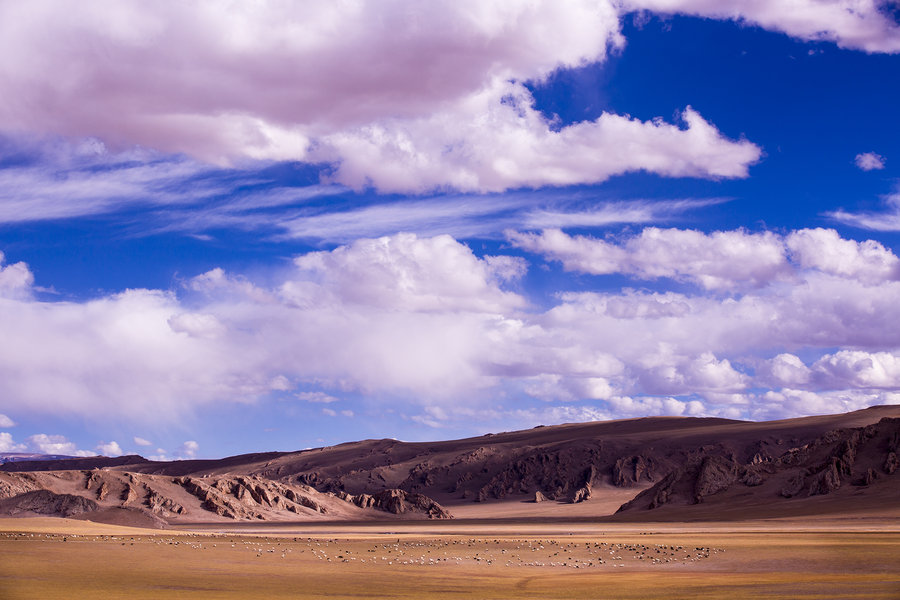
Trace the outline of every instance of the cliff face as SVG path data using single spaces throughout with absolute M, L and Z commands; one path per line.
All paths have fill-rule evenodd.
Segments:
M 425 494 L 451 507 L 468 502 L 490 503 L 497 500 L 580 502 L 603 496 L 609 488 L 634 489 L 635 494 L 650 486 L 654 491 L 646 506 L 700 504 L 739 485 L 744 492 L 759 496 L 761 504 L 770 503 L 770 486 L 777 485 L 775 500 L 788 498 L 790 486 L 800 486 L 794 494 L 826 494 L 849 479 L 878 487 L 884 476 L 900 467 L 897 452 L 888 451 L 859 463 L 854 456 L 860 443 L 869 448 L 868 434 L 882 417 L 900 418 L 900 407 L 880 407 L 848 414 L 758 423 L 713 419 L 657 418 L 548 427 L 434 444 L 407 444 L 390 440 L 374 440 L 287 455 L 254 467 L 254 473 L 306 483 L 320 490 L 361 494 L 389 487 Z M 847 444 L 834 466 L 805 464 L 811 448 L 820 453 L 843 442 Z M 851 455 L 855 463 L 849 476 L 847 470 Z M 860 429 L 858 441 L 849 431 Z M 633 506 L 639 506 L 648 496 L 643 495 Z M 816 453 L 815 460 L 826 460 Z
M 211 477 L 172 477 L 103 470 L 57 471 L 14 473 L 0 473 L 0 514 L 14 515 L 27 513 L 70 517 L 79 516 L 101 520 L 110 510 L 129 512 L 136 518 L 158 525 L 181 521 L 262 520 L 370 519 L 380 514 L 388 515 L 420 516 L 424 518 L 451 518 L 450 513 L 426 496 L 407 493 L 401 490 L 384 490 L 375 496 L 322 493 L 308 486 L 281 482 L 251 476 Z
M 686 462 L 620 508 L 619 513 L 688 505 L 724 505 L 737 499 L 746 504 L 749 497 L 776 510 L 778 506 L 789 507 L 789 502 L 817 496 L 840 495 L 845 499 L 853 495 L 859 496 L 874 488 L 900 499 L 900 481 L 895 478 L 897 456 L 900 451 L 900 418 L 886 418 L 865 427 L 832 430 L 800 446 L 793 447 L 778 455 L 756 454 L 748 461 L 740 461 L 733 454 L 709 453 Z

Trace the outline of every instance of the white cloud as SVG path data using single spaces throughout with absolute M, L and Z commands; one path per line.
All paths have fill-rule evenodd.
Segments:
M 900 52 L 898 28 L 873 0 L 763 0 L 578 0 L 562 4 L 548 1 L 486 3 L 473 0 L 443 0 L 429 3 L 427 10 L 406 0 L 371 3 L 297 3 L 263 2 L 222 10 L 218 3 L 82 2 L 76 14 L 49 0 L 0 6 L 0 95 L 10 100 L 0 105 L 0 130 L 98 138 L 78 147 L 84 161 L 111 148 L 139 146 L 217 163 L 249 158 L 333 163 L 333 180 L 357 187 L 372 185 L 383 191 L 421 192 L 449 188 L 480 192 L 521 187 L 597 182 L 618 174 L 641 169 L 667 176 L 744 177 L 761 150 L 749 141 L 728 139 L 690 107 L 682 113 L 683 126 L 607 113 L 594 120 L 560 127 L 536 111 L 524 82 L 545 80 L 553 71 L 604 61 L 609 52 L 622 49 L 621 16 L 631 10 L 687 14 L 754 24 L 802 39 L 835 41 L 839 46 L 875 52 Z M 0 221 L 100 213 L 125 197 L 152 202 L 176 202 L 179 194 L 161 183 L 196 164 L 163 160 L 140 165 L 123 165 L 113 173 L 72 169 L 49 173 L 31 167 L 0 171 L 0 198 Z M 236 215 L 217 215 L 236 223 Z
M 210 314 L 188 313 L 182 313 L 173 316 L 168 319 L 168 324 L 173 331 L 180 333 L 184 333 L 192 337 L 196 337 L 214 339 L 220 336 L 224 333 L 224 327 L 215 316 Z
M 850 212 L 843 209 L 827 213 L 826 216 L 846 224 L 856 227 L 878 231 L 900 231 L 900 192 L 895 192 L 884 197 L 885 210 L 878 212 Z
M 0 297 L 14 298 L 30 296 L 31 291 L 31 287 L 34 281 L 34 277 L 27 265 L 22 262 L 15 263 L 4 266 L 5 255 L 0 251 Z
M 783 237 L 770 232 L 718 231 L 707 234 L 698 231 L 647 227 L 639 234 L 618 243 L 585 236 L 571 236 L 559 230 L 546 230 L 539 234 L 509 232 L 508 237 L 516 246 L 561 262 L 567 270 L 596 274 L 622 273 L 646 280 L 663 277 L 691 281 L 711 290 L 731 290 L 745 288 L 759 288 L 797 275 L 806 270 L 812 270 L 873 284 L 900 278 L 900 258 L 875 240 L 858 241 L 843 239 L 835 230 L 818 228 L 797 230 Z
M 114 441 L 106 442 L 100 441 L 94 450 L 99 454 L 104 456 L 115 457 L 120 456 L 124 453 L 118 443 Z
M 482 431 L 526 428 L 538 425 L 551 425 L 567 423 L 653 416 L 709 416 L 714 411 L 705 409 L 702 403 L 694 400 L 681 400 L 670 397 L 647 397 L 615 396 L 593 405 L 572 403 L 524 408 L 484 407 L 456 407 L 451 411 L 445 411 L 437 407 L 425 407 L 422 413 L 409 417 L 412 421 L 434 428 L 457 427 L 472 423 L 478 423 Z
M 149 460 L 163 462 L 171 460 L 168 453 L 165 449 L 161 448 L 156 448 L 156 454 L 147 457 Z
M 799 389 L 784 388 L 776 391 L 769 391 L 753 399 L 753 408 L 750 412 L 751 419 L 760 420 L 776 419 L 799 415 L 835 414 L 859 410 L 873 405 L 900 404 L 900 394 L 893 392 L 858 390 L 842 390 L 827 392 L 816 392 Z
M 511 188 L 601 182 L 616 174 L 642 170 L 672 177 L 747 177 L 749 166 L 758 160 L 762 151 L 749 141 L 731 141 L 689 107 L 682 114 L 684 128 L 657 120 L 646 122 L 606 112 L 595 120 L 569 125 L 555 131 L 533 106 L 530 94 L 522 84 L 499 80 L 487 90 L 448 111 L 415 120 L 389 120 L 357 130 L 333 135 L 326 139 L 342 158 L 333 180 L 357 189 L 370 184 L 382 191 L 421 193 L 446 186 L 459 190 L 479 192 L 500 191 Z M 513 96 L 516 102 L 502 101 Z
M 868 283 L 873 283 L 900 278 L 900 258 L 875 240 L 866 240 L 862 242 L 842 239 L 836 231 L 817 228 L 796 231 L 787 236 L 785 241 L 794 259 L 801 267 L 818 269 L 823 272 L 856 279 Z
M 18 414 L 103 415 L 133 423 L 172 423 L 222 402 L 253 402 L 272 394 L 316 403 L 339 416 L 329 401 L 348 393 L 381 402 L 444 408 L 455 414 L 501 396 L 513 404 L 526 397 L 570 404 L 594 403 L 608 414 L 626 414 L 624 398 L 674 414 L 680 407 L 688 414 L 705 413 L 747 418 L 764 393 L 747 391 L 793 389 L 819 395 L 845 389 L 857 399 L 876 397 L 855 392 L 895 389 L 900 332 L 883 324 L 900 322 L 900 282 L 893 277 L 894 254 L 879 245 L 847 240 L 825 230 L 804 230 L 781 236 L 738 231 L 713 234 L 658 229 L 619 243 L 562 236 L 554 251 L 574 247 L 585 262 L 596 247 L 611 273 L 621 264 L 642 276 L 658 276 L 662 267 L 677 278 L 731 285 L 728 295 L 707 292 L 702 285 L 691 292 L 666 290 L 671 281 L 657 280 L 657 291 L 642 289 L 562 293 L 541 309 L 507 287 L 522 288 L 523 257 L 480 257 L 451 237 L 393 236 L 303 255 L 262 284 L 216 269 L 189 281 L 177 292 L 131 290 L 85 302 L 46 302 L 30 297 L 0 298 L 0 410 Z M 208 315 L 218 323 L 216 336 L 196 335 L 172 327 L 174 315 Z M 764 404 L 771 414 L 800 404 Z M 189 458 L 197 452 L 185 447 L 165 454 Z M 656 405 L 658 398 L 673 398 L 684 405 Z M 66 439 L 42 439 L 75 450 Z M 524 240 L 545 242 L 553 237 L 535 236 Z M 734 240 L 736 248 L 724 250 L 724 240 Z M 358 404 L 340 406 L 359 415 Z
M 38 453 L 56 455 L 83 456 L 92 456 L 95 454 L 90 452 L 79 450 L 74 442 L 70 442 L 65 436 L 59 435 L 35 434 L 27 438 L 28 445 L 31 450 Z
M 887 389 L 900 390 L 900 352 L 870 352 L 855 350 L 842 350 L 836 353 L 823 356 L 812 365 L 812 370 L 824 380 L 823 384 L 829 389 L 858 388 L 871 389 Z
M 197 453 L 199 449 L 199 445 L 196 441 L 190 440 L 189 441 L 185 441 L 175 453 L 181 458 L 186 459 L 191 459 L 195 458 Z
M 112 152 L 94 139 L 69 140 L 52 137 L 31 138 L 24 135 L 7 135 L 0 132 L 0 155 L 13 154 L 17 159 L 0 169 L 0 224 L 71 218 L 114 212 L 118 210 L 142 210 L 147 218 L 139 224 L 143 232 L 185 231 L 202 236 L 201 231 L 218 227 L 249 229 L 275 226 L 292 208 L 319 197 L 325 197 L 348 191 L 341 186 L 310 185 L 302 187 L 282 187 L 278 181 L 266 177 L 259 164 L 253 163 L 229 169 L 213 167 L 179 155 L 168 155 L 143 149 Z M 277 217 L 267 213 L 277 211 Z
M 133 441 L 136 445 L 144 447 L 152 446 L 153 444 L 152 442 L 143 438 L 135 436 L 134 438 L 133 436 Z
M 857 167 L 864 171 L 879 170 L 885 168 L 885 161 L 884 157 L 873 152 L 863 153 L 856 155 L 855 162 Z
M 4 414 L 0 414 L 0 428 L 10 428 L 15 426 L 17 424 L 10 418 Z
M 583 198 L 577 191 L 567 190 L 563 192 L 552 190 L 512 192 L 485 196 L 450 195 L 383 203 L 338 211 L 318 209 L 308 209 L 280 220 L 278 226 L 286 231 L 279 237 L 321 239 L 341 243 L 349 243 L 361 238 L 379 237 L 404 232 L 412 232 L 424 237 L 446 234 L 459 238 L 476 238 L 497 237 L 502 230 L 519 228 L 584 227 L 631 223 L 650 223 L 676 218 L 687 211 L 723 202 L 723 199 L 637 200 L 600 203 L 594 198 Z M 584 203 L 590 203 L 591 209 L 583 209 Z M 181 223 L 185 227 L 193 227 L 194 223 Z
M 696 15 L 716 19 L 728 19 L 760 26 L 766 29 L 783 32 L 793 37 L 811 41 L 835 41 L 840 47 L 864 50 L 868 52 L 900 53 L 900 26 L 882 11 L 883 2 L 875 0 L 779 0 L 625 0 L 620 3 L 624 10 L 648 10 L 659 13 Z
M 306 402 L 327 404 L 339 401 L 339 399 L 335 397 L 320 391 L 315 392 L 300 392 L 296 394 L 297 398 Z
M 344 302 L 411 311 L 443 311 L 458 310 L 482 312 L 501 312 L 523 306 L 522 297 L 499 289 L 497 282 L 519 278 L 527 267 L 522 259 L 509 256 L 479 259 L 466 247 L 447 235 L 419 239 L 415 234 L 399 234 L 394 236 L 360 240 L 332 251 L 308 253 L 294 260 L 300 272 L 319 284 L 313 291 L 306 282 L 295 282 L 285 286 L 282 292 L 289 300 L 302 306 L 316 301 L 315 296 L 326 289 Z
M 322 413 L 327 416 L 333 417 L 337 416 L 337 412 L 335 410 L 327 408 L 322 408 Z
M 520 223 L 512 224 L 511 227 L 519 226 L 526 229 L 547 229 L 573 227 L 598 227 L 626 223 L 644 224 L 664 221 L 677 216 L 686 211 L 722 203 L 727 200 L 716 198 L 696 199 L 610 202 L 603 204 L 594 203 L 592 208 L 584 210 L 567 210 L 540 208 L 530 211 Z
M 542 373 L 537 375 L 523 379 L 523 392 L 532 397 L 547 401 L 561 401 L 570 402 L 589 399 L 609 399 L 614 395 L 615 390 L 608 379 L 603 377 L 569 377 L 555 373 Z
M 641 169 L 670 176 L 743 177 L 761 153 L 750 141 L 730 141 L 689 107 L 683 113 L 684 128 L 656 120 L 644 122 L 607 112 L 595 120 L 559 128 L 536 111 L 524 81 L 541 81 L 557 69 L 604 61 L 609 51 L 623 48 L 619 10 L 610 0 L 558 3 L 546 1 L 490 3 L 450 0 L 429 3 L 428 10 L 404 0 L 377 3 L 256 3 L 223 11 L 216 2 L 176 4 L 84 2 L 73 15 L 54 2 L 10 3 L 0 10 L 0 95 L 13 99 L 0 107 L 0 129 L 98 137 L 115 146 L 138 145 L 218 163 L 245 158 L 335 163 L 334 180 L 357 187 L 373 185 L 382 190 L 416 192 L 445 187 L 474 191 L 601 181 L 615 174 Z M 66 184 L 92 194 L 89 180 L 80 185 Z M 58 207 L 65 214 L 78 204 L 69 202 Z
M 163 205 L 192 204 L 222 192 L 228 184 L 198 176 L 216 172 L 209 167 L 178 156 L 161 156 L 148 151 L 108 152 L 101 144 L 97 151 L 85 155 L 82 145 L 46 138 L 39 143 L 19 137 L 10 140 L 26 156 L 31 153 L 33 162 L 20 165 L 13 164 L 0 169 L 0 222 L 10 223 L 38 220 L 68 218 L 107 212 L 123 205 L 135 206 L 140 204 Z
M 559 230 L 547 230 L 539 234 L 508 233 L 510 240 L 517 246 L 561 262 L 567 270 L 598 274 L 624 273 L 643 279 L 664 277 L 693 281 L 708 289 L 732 289 L 740 287 L 760 287 L 781 276 L 789 269 L 782 242 L 776 235 L 767 232 L 755 234 L 739 231 L 720 231 L 707 234 L 697 231 L 647 227 L 640 234 L 619 244 L 584 236 L 570 236 Z
M 27 447 L 23 444 L 15 443 L 10 433 L 6 432 L 0 432 L 0 452 L 24 452 Z
M 782 353 L 768 360 L 757 369 L 757 380 L 765 384 L 778 387 L 797 388 L 809 383 L 812 376 L 811 371 L 798 356 L 787 353 Z

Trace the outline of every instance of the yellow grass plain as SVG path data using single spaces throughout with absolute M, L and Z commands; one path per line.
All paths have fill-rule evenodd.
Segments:
M 736 523 L 644 524 L 506 522 L 501 524 L 481 522 L 346 524 L 280 524 L 276 526 L 182 528 L 168 531 L 144 530 L 60 519 L 0 519 L 0 600 L 24 599 L 125 598 L 137 600 L 167 598 L 209 599 L 398 598 L 556 599 L 579 598 L 900 598 L 900 529 L 896 520 L 804 521 L 752 521 Z

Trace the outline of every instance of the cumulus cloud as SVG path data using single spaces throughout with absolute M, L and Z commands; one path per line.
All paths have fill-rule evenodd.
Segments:
M 357 187 L 372 185 L 383 191 L 419 192 L 445 187 L 481 192 L 527 186 L 560 185 L 601 181 L 615 174 L 641 169 L 669 176 L 742 177 L 761 154 L 759 148 L 746 140 L 731 141 L 689 107 L 682 113 L 682 126 L 607 113 L 595 120 L 559 128 L 536 110 L 524 81 L 540 81 L 556 70 L 601 61 L 624 45 L 618 7 L 611 1 L 481 3 L 473 1 L 432 1 L 427 10 L 403 0 L 378 3 L 256 3 L 223 11 L 215 2 L 169 4 L 85 2 L 74 15 L 50 1 L 6 4 L 0 10 L 0 94 L 9 99 L 0 109 L 0 129 L 96 137 L 114 146 L 138 145 L 218 163 L 248 158 L 333 163 L 333 180 Z M 90 194 L 90 181 L 66 184 Z
M 79 456 L 93 456 L 93 453 L 77 449 L 76 444 L 68 440 L 65 436 L 59 435 L 35 434 L 27 438 L 27 442 L 29 449 L 35 452 L 43 454 Z
M 117 2 L 114 8 L 101 1 L 82 2 L 76 15 L 50 0 L 4 4 L 0 11 L 0 94 L 9 100 L 0 107 L 0 130 L 97 138 L 81 146 L 81 157 L 134 145 L 219 163 L 256 159 L 291 160 L 331 164 L 331 180 L 355 187 L 374 186 L 383 191 L 421 192 L 447 188 L 483 192 L 513 188 L 598 182 L 616 174 L 640 170 L 676 177 L 743 177 L 762 152 L 751 141 L 730 139 L 688 106 L 677 124 L 607 113 L 594 120 L 562 126 L 540 114 L 525 83 L 543 81 L 554 71 L 605 60 L 609 52 L 622 49 L 621 16 L 634 10 L 685 14 L 750 23 L 806 40 L 831 40 L 844 47 L 876 52 L 900 52 L 898 28 L 874 0 L 749 1 L 661 0 L 490 3 L 448 0 L 430 3 L 427 11 L 404 0 L 377 3 L 256 3 L 223 11 L 216 2 L 176 3 Z M 180 169 L 198 169 L 188 161 L 161 161 L 142 165 L 122 164 L 114 174 L 64 169 L 65 178 L 30 167 L 3 169 L 0 188 L 17 192 L 0 205 L 0 219 L 49 218 L 107 210 L 117 197 L 138 195 L 151 203 L 179 196 L 173 189 L 158 185 Z M 81 201 L 41 202 L 39 212 L 28 199 L 65 196 Z M 861 153 L 867 166 L 881 157 Z
M 143 438 L 135 436 L 134 438 L 133 436 L 133 441 L 136 445 L 144 447 L 152 446 L 153 444 L 152 442 Z
M 803 268 L 813 268 L 826 273 L 857 279 L 864 282 L 875 283 L 900 278 L 900 259 L 891 251 L 875 240 L 867 240 L 860 242 L 844 239 L 834 230 L 817 228 L 800 230 L 791 233 L 785 239 L 785 243 L 795 261 Z
M 327 290 L 336 295 L 344 302 L 356 302 L 370 306 L 416 311 L 438 311 L 457 310 L 498 313 L 522 307 L 524 303 L 520 296 L 500 289 L 496 283 L 520 278 L 527 268 L 524 259 L 507 256 L 477 258 L 470 249 L 447 235 L 422 239 L 413 234 L 399 234 L 377 239 L 363 239 L 329 252 L 314 252 L 299 257 L 294 261 L 301 273 L 308 276 L 311 284 L 320 283 L 315 289 L 316 293 Z M 316 300 L 307 293 L 311 289 L 299 281 L 283 288 L 284 295 L 302 306 Z
M 173 316 L 167 320 L 171 329 L 176 332 L 183 333 L 189 336 L 214 339 L 224 333 L 224 328 L 220 321 L 213 315 L 196 313 L 182 313 Z
M 26 296 L 30 294 L 32 285 L 34 281 L 34 277 L 27 265 L 23 262 L 17 262 L 12 264 L 4 265 L 5 255 L 0 251 L 0 297 L 12 298 Z
M 658 290 L 638 289 L 562 293 L 541 309 L 520 292 L 527 259 L 504 254 L 480 256 L 448 235 L 429 238 L 400 234 L 301 255 L 264 285 L 219 269 L 195 277 L 177 291 L 132 290 L 83 302 L 46 302 L 29 297 L 0 298 L 0 325 L 7 343 L 0 346 L 0 410 L 61 415 L 103 414 L 134 423 L 171 422 L 219 402 L 253 402 L 272 395 L 284 401 L 316 402 L 338 415 L 330 401 L 347 393 L 362 393 L 373 402 L 396 401 L 446 409 L 452 415 L 498 397 L 576 404 L 592 401 L 609 415 L 624 410 L 626 397 L 648 408 L 662 397 L 682 403 L 661 405 L 669 413 L 698 414 L 697 401 L 707 414 L 747 418 L 766 390 L 794 389 L 815 394 L 896 389 L 899 333 L 883 323 L 900 322 L 900 283 L 895 276 L 896 256 L 880 245 L 844 239 L 826 230 L 802 230 L 784 235 L 740 231 L 711 233 L 652 229 L 621 241 L 592 240 L 553 233 L 515 238 L 529 251 L 556 252 L 574 265 L 655 278 Z M 699 283 L 693 291 L 666 288 L 670 277 Z M 797 405 L 772 401 L 767 408 L 772 415 L 782 405 L 787 415 Z M 187 447 L 165 454 L 189 458 L 197 452 Z M 707 293 L 707 286 L 729 294 Z M 180 321 L 178 315 L 203 316 Z
M 667 14 L 686 14 L 718 19 L 728 19 L 759 26 L 771 30 L 783 32 L 793 37 L 811 41 L 833 41 L 841 47 L 874 52 L 900 53 L 900 27 L 883 9 L 885 3 L 878 0 L 794 0 L 787 2 L 775 0 L 624 0 L 619 3 L 624 10 L 646 10 Z
M 785 388 L 778 390 L 773 390 L 752 398 L 753 408 L 748 412 L 754 420 L 761 420 L 783 418 L 788 415 L 833 414 L 859 410 L 873 405 L 892 404 L 900 404 L 900 394 L 893 392 L 858 390 L 853 389 L 824 392 L 817 392 L 800 389 Z
M 647 227 L 640 234 L 619 244 L 584 236 L 571 236 L 555 229 L 536 234 L 509 232 L 509 238 L 517 246 L 561 262 L 566 269 L 594 274 L 625 273 L 644 280 L 664 277 L 693 281 L 708 289 L 732 289 L 738 287 L 759 287 L 784 274 L 788 267 L 783 245 L 777 236 L 768 232 L 755 234 L 741 231 L 721 231 L 708 234 L 697 231 Z
M 452 411 L 446 411 L 438 407 L 428 406 L 420 413 L 409 417 L 412 421 L 434 428 L 458 427 L 472 421 L 480 423 L 485 427 L 497 427 L 505 430 L 532 427 L 538 425 L 551 425 L 568 423 L 654 416 L 712 416 L 716 409 L 707 409 L 702 402 L 695 400 L 681 400 L 671 397 L 637 396 L 614 396 L 595 404 L 570 403 L 523 408 L 507 408 L 461 407 Z
M 900 390 L 900 352 L 869 352 L 857 350 L 842 350 L 836 353 L 823 356 L 812 365 L 812 369 L 823 381 L 823 385 L 830 389 L 856 388 Z
M 777 387 L 797 388 L 809 383 L 812 377 L 812 372 L 798 356 L 788 353 L 781 353 L 760 365 L 756 373 L 757 380 L 762 384 L 773 385 Z
M 114 441 L 106 442 L 101 441 L 95 448 L 95 451 L 99 454 L 104 456 L 115 457 L 121 456 L 124 453 L 118 443 Z
M 180 457 L 180 458 L 189 459 L 195 458 L 199 449 L 199 445 L 196 441 L 190 440 L 184 442 L 179 448 L 176 452 L 176 455 Z
M 770 232 L 751 233 L 740 230 L 705 233 L 697 231 L 648 227 L 639 234 L 617 243 L 586 236 L 571 236 L 559 230 L 546 230 L 539 234 L 508 232 L 508 237 L 516 246 L 558 261 L 568 270 L 600 275 L 619 273 L 645 280 L 665 278 L 690 281 L 710 290 L 731 290 L 745 288 L 759 288 L 795 275 L 798 270 L 812 270 L 857 280 L 864 283 L 877 283 L 900 278 L 900 259 L 876 240 L 858 241 L 843 239 L 835 230 L 818 228 L 797 230 L 784 237 Z
M 20 444 L 15 442 L 11 434 L 7 432 L 0 432 L 0 452 L 24 452 L 27 448 L 24 444 Z
M 10 418 L 4 414 L 0 414 L 0 428 L 10 428 L 15 426 L 17 424 Z
M 878 170 L 883 169 L 885 165 L 885 161 L 884 157 L 872 152 L 857 154 L 855 158 L 855 163 L 857 167 L 864 171 Z
M 684 128 L 657 120 L 647 122 L 606 112 L 596 120 L 574 124 L 557 130 L 533 107 L 529 92 L 520 84 L 497 81 L 497 85 L 455 110 L 413 120 L 391 120 L 326 138 L 342 158 L 333 180 L 358 189 L 370 184 L 383 191 L 420 193 L 445 186 L 464 191 L 488 192 L 514 188 L 601 182 L 616 174 L 642 170 L 667 176 L 719 178 L 747 177 L 749 166 L 758 160 L 762 151 L 748 140 L 731 141 L 689 107 L 682 114 Z M 501 102 L 512 95 L 516 102 Z

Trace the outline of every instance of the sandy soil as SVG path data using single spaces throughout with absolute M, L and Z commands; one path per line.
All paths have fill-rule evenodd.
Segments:
M 858 519 L 745 521 L 740 523 L 652 524 L 532 522 L 418 522 L 367 524 L 238 525 L 214 532 L 208 524 L 202 530 L 150 531 L 60 519 L 0 519 L 0 597 L 9 600 L 95 597 L 114 598 L 426 598 L 883 598 L 900 598 L 900 523 L 893 519 L 862 518 Z
M 630 500 L 649 485 L 643 485 L 630 488 L 617 488 L 610 486 L 597 487 L 591 499 L 575 504 L 565 501 L 546 500 L 538 503 L 531 500 L 518 498 L 511 500 L 480 502 L 445 502 L 445 506 L 456 519 L 531 519 L 599 517 L 614 514 L 621 505 Z

